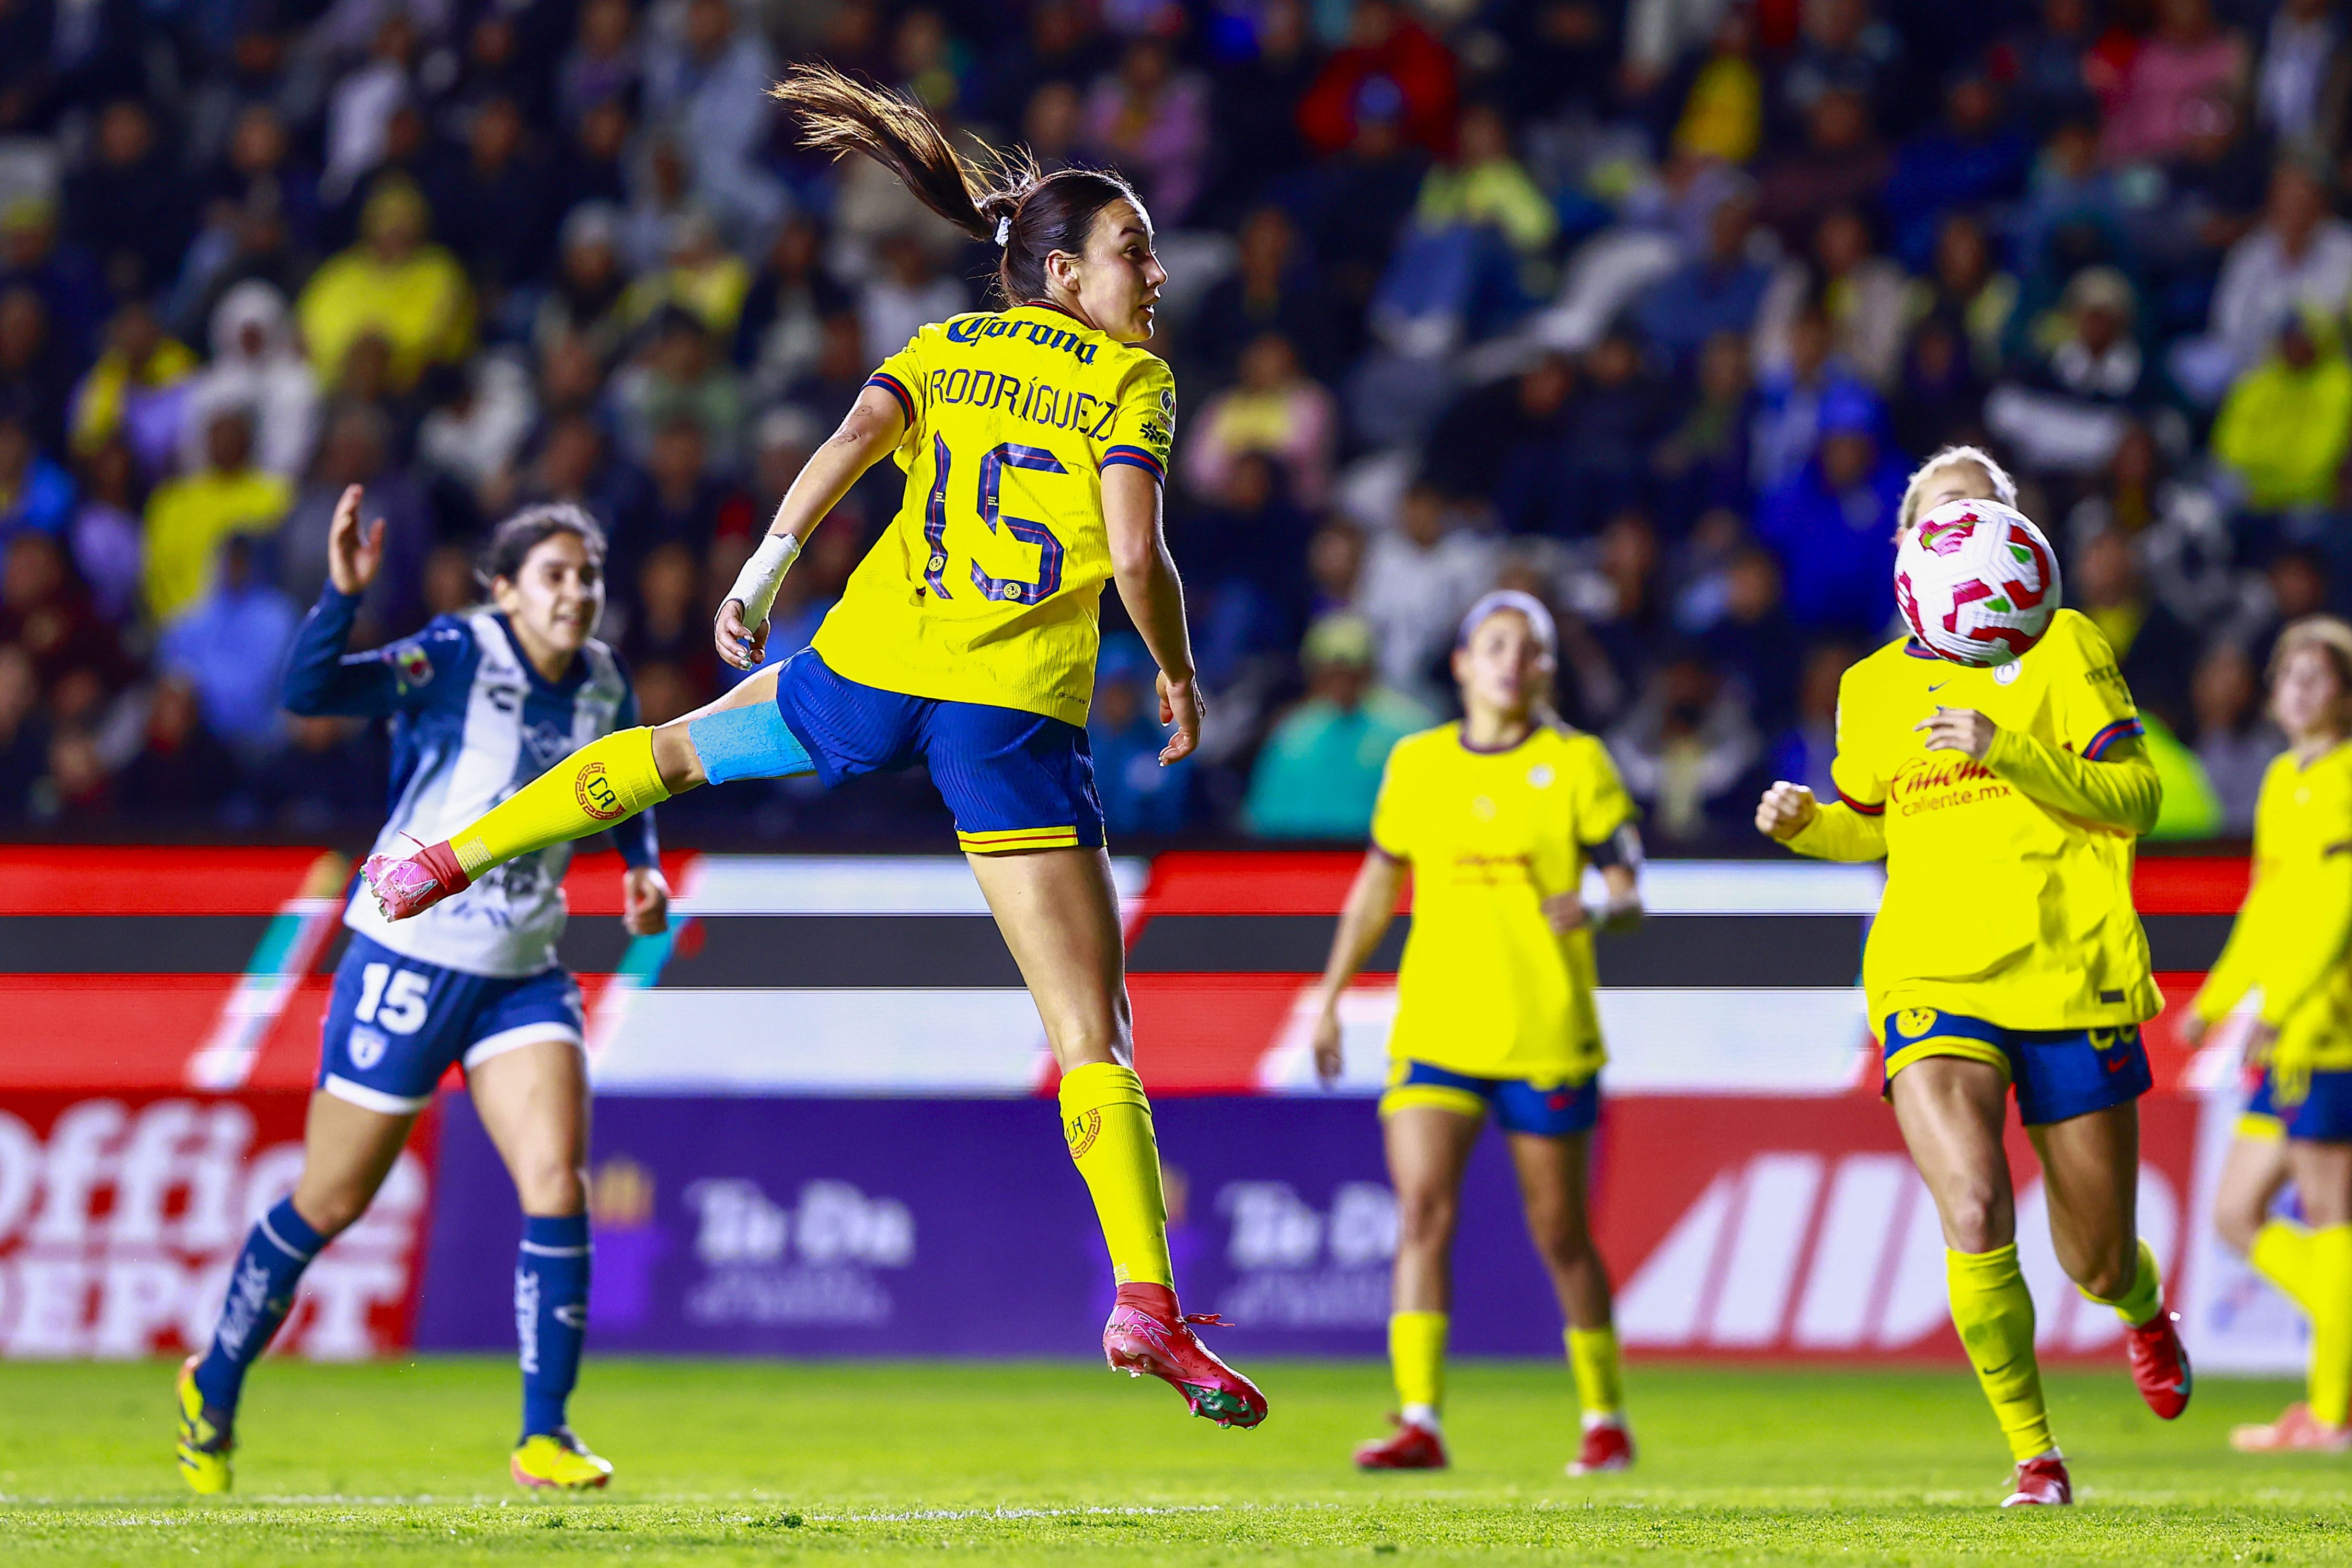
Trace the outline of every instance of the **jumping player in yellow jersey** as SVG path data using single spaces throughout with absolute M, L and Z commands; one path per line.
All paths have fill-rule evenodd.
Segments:
M 1181 584 L 1164 542 L 1159 509 L 1176 414 L 1169 369 L 1147 350 L 1165 273 L 1144 205 L 1116 174 L 1070 168 L 1047 175 L 1013 158 L 979 171 L 961 161 L 920 107 L 817 66 L 788 73 L 775 95 L 802 114 L 809 145 L 877 157 L 932 210 L 1002 251 L 997 280 L 1006 306 L 926 327 L 876 372 L 842 425 L 803 468 L 717 617 L 718 651 L 740 669 L 758 665 L 778 584 L 805 539 L 871 466 L 892 455 L 908 475 L 902 508 L 806 649 L 687 719 L 594 742 L 446 842 L 365 868 L 386 912 L 399 919 L 459 889 L 491 866 L 549 843 L 582 837 L 694 785 L 814 771 L 824 783 L 924 762 L 954 816 L 961 843 L 1037 1006 L 1061 1070 L 1060 1108 L 1067 1146 L 1095 1200 L 1118 1286 L 1103 1347 L 1112 1367 L 1169 1381 L 1199 1415 L 1244 1427 L 1264 1419 L 1263 1394 L 1201 1344 L 1174 1291 L 1151 1110 L 1134 1069 L 1122 938 L 1085 731 L 1105 582 L 1115 585 L 1158 666 L 1160 719 L 1174 727 L 1162 764 L 1191 754 L 1202 722 Z
M 2264 774 L 2256 817 L 2254 880 L 2226 948 L 2197 997 L 2182 1032 L 2193 1044 L 2226 1016 L 2246 1013 L 2245 1060 L 2262 1074 L 2224 1163 L 2214 1220 L 2220 1235 L 2305 1310 L 2311 1321 L 2307 1400 L 2291 1405 L 2276 1422 L 2233 1430 L 2232 1446 L 2250 1451 L 2293 1449 L 2341 1452 L 2352 1447 L 2352 627 L 2333 617 L 2315 616 L 2284 629 L 2272 659 L 2272 714 L 2291 744 Z M 2269 1217 L 2271 1203 L 2289 1180 L 2296 1189 L 2301 1221 Z
M 2033 1347 L 2033 1305 L 2017 1261 L 2014 1198 L 2001 1135 L 2011 1089 L 2042 1168 L 2057 1259 L 2085 1297 L 2118 1311 L 2138 1390 L 2160 1417 L 2175 1418 L 2188 1404 L 2191 1377 L 2151 1250 L 2137 1238 L 2137 1100 L 2152 1084 L 2138 1026 L 2161 1008 L 2130 889 L 2136 838 L 2153 824 L 2161 795 L 2131 699 L 2105 639 L 2084 616 L 2062 609 L 2036 647 L 2006 666 L 1979 669 L 1941 660 L 1906 639 L 1890 643 L 1849 669 L 1841 685 L 1833 775 L 1841 799 L 1823 805 L 1802 785 L 1775 783 L 1759 804 L 1758 829 L 1803 854 L 1846 861 L 1885 860 L 1885 893 L 1870 931 L 1863 976 L 1871 1017 L 1883 1031 L 1886 1097 L 1942 1220 L 1953 1321 L 2017 1460 L 2008 1505 L 2071 1503 L 2071 1481 L 2049 1426 Z M 1957 447 L 1937 453 L 1914 475 L 1898 512 L 1900 531 L 1947 500 L 1979 498 L 2015 505 L 2014 484 L 1986 453 Z
M 1595 1007 L 1591 926 L 1638 919 L 1640 847 L 1633 806 L 1602 743 L 1558 721 L 1549 708 L 1557 639 L 1549 613 L 1528 595 L 1498 591 L 1477 602 L 1465 619 L 1453 662 L 1465 719 L 1401 740 L 1389 756 L 1372 825 L 1372 846 L 1349 895 L 1324 978 L 1315 1045 L 1318 1070 L 1328 1083 L 1340 1071 L 1339 998 L 1387 930 L 1408 870 L 1412 871 L 1412 924 L 1400 972 L 1389 1087 L 1381 1106 L 1388 1165 L 1400 1209 L 1389 1343 L 1400 1406 L 1392 1436 L 1360 1447 L 1355 1461 L 1365 1469 L 1441 1468 L 1448 1463 L 1440 1421 L 1450 1298 L 1451 1249 L 1465 1170 L 1490 1110 L 1507 1135 L 1530 1229 L 1569 1323 L 1565 1339 L 1584 1425 L 1572 1475 L 1625 1469 L 1634 1454 L 1624 1415 L 1608 1275 L 1589 1230 L 1585 1177 L 1604 1054 Z M 1609 895 L 1606 909 L 1588 912 L 1579 892 L 1586 865 L 1599 866 Z

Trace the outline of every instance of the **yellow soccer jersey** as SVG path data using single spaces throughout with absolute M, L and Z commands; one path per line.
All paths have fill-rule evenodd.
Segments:
M 870 378 L 900 402 L 908 429 L 895 458 L 907 475 L 903 504 L 889 528 L 864 559 L 813 641 L 819 655 L 839 674 L 866 685 L 919 697 L 1014 708 L 1083 725 L 1090 700 L 1098 644 L 1098 600 L 1112 566 L 1102 500 L 1102 470 L 1124 462 L 1164 479 L 1174 425 L 1173 380 L 1165 363 L 1144 349 L 1121 344 L 1052 307 L 1027 305 L 999 312 L 971 313 L 924 328 Z
M 2279 1031 L 2271 1054 L 2284 1072 L 2352 1069 L 2352 965 L 2346 952 L 2352 940 L 2352 743 L 2341 743 L 2305 766 L 2291 752 L 2274 759 L 2264 775 L 2256 817 L 2254 880 L 2225 949 L 2194 1004 L 2198 1015 L 2211 1022 L 2232 1011 L 2252 989 L 2260 988 L 2262 1017 Z
M 1412 921 L 1402 961 L 1390 1054 L 1473 1077 L 1581 1083 L 1606 1060 L 1593 1001 L 1595 973 L 1591 933 L 1580 928 L 1564 936 L 1552 931 L 1540 908 L 1544 899 L 1580 889 L 1587 847 L 1603 842 L 1636 815 L 1612 762 L 1598 738 L 1562 728 L 1538 727 L 1521 744 L 1498 753 L 1472 751 L 1457 723 L 1417 733 L 1398 742 L 1388 760 L 1371 828 L 1376 847 L 1412 867 Z
M 2162 1007 L 2130 889 L 2137 837 L 2047 807 L 1961 752 L 1928 751 L 1917 726 L 1938 706 L 1979 710 L 2003 729 L 2094 761 L 2140 730 L 2135 706 L 2106 640 L 2084 615 L 2063 609 L 2035 647 L 2005 667 L 1976 669 L 1942 660 L 1904 640 L 1889 644 L 1851 668 L 1841 683 L 1834 778 L 1841 796 L 1857 811 L 1882 819 L 1887 886 L 1868 938 L 1863 978 L 1874 1023 L 1902 1008 L 1937 1007 L 2016 1030 L 2108 1026 L 2147 1020 Z

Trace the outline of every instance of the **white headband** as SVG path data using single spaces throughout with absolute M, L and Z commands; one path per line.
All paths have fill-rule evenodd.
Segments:
M 1489 592 L 1476 601 L 1463 619 L 1457 636 L 1457 646 L 1466 646 L 1476 629 L 1487 617 L 1503 611 L 1517 612 L 1525 617 L 1537 641 L 1547 653 L 1556 653 L 1557 637 L 1554 619 L 1548 608 L 1537 598 L 1523 591 L 1505 589 Z

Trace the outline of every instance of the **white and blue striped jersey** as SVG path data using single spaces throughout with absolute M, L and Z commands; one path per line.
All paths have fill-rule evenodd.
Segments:
M 437 617 L 416 635 L 370 652 L 346 655 L 343 650 L 360 602 L 329 585 L 301 626 L 289 658 L 283 700 L 295 713 L 386 717 L 392 722 L 392 809 L 373 849 L 396 855 L 447 838 L 583 744 L 638 721 L 635 696 L 614 654 L 600 641 L 586 642 L 563 680 L 550 684 L 522 655 L 505 616 L 488 607 Z M 384 920 L 363 885 L 356 889 L 344 915 L 345 926 L 412 960 L 486 977 L 520 977 L 552 968 L 567 910 L 562 883 L 572 846 L 561 844 L 494 868 L 467 890 L 397 924 Z M 612 829 L 623 857 L 632 866 L 655 864 L 657 847 L 649 811 Z

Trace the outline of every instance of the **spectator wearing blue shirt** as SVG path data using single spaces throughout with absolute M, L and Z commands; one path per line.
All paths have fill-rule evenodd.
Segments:
M 1087 728 L 1097 787 L 1104 810 L 1107 831 L 1115 837 L 1170 835 L 1181 829 L 1188 816 L 1191 770 L 1161 767 L 1158 757 L 1168 737 L 1156 720 L 1155 665 L 1139 638 L 1121 633 L 1103 640 Z
M 20 420 L 0 420 L 0 548 L 4 548 L 8 538 L 21 531 L 33 531 L 62 539 L 72 518 L 77 498 L 76 484 L 66 470 L 37 449 L 27 429 Z
M 1842 632 L 1872 640 L 1891 620 L 1895 518 L 1907 477 L 1905 465 L 1878 438 L 1878 407 L 1867 395 L 1843 388 L 1822 396 L 1820 416 L 1821 441 L 1816 454 L 1789 480 L 1762 497 L 1756 532 L 1779 556 L 1783 567 L 1788 614 L 1800 627 L 1815 632 Z
M 164 631 L 159 650 L 165 668 L 185 676 L 194 686 L 206 728 L 232 746 L 250 753 L 272 751 L 283 734 L 278 689 L 280 669 L 300 616 L 292 600 L 257 573 L 253 541 L 233 534 L 224 545 L 215 587 Z
M 1637 303 L 1633 316 L 1649 342 L 1672 355 L 1678 365 L 1688 369 L 1712 337 L 1726 332 L 1745 336 L 1753 326 L 1771 278 L 1771 269 L 1754 257 L 1749 247 L 1756 224 L 1756 204 L 1751 181 L 1717 205 L 1709 217 L 1705 251 L 1662 278 Z

